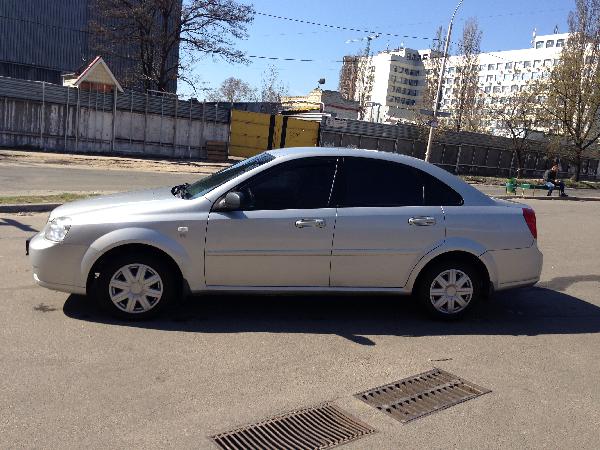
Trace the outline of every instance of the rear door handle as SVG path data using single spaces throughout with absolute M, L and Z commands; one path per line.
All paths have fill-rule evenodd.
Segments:
M 295 222 L 295 226 L 298 228 L 313 227 L 322 228 L 326 226 L 326 223 L 324 219 L 300 219 Z
M 415 217 L 411 217 L 408 221 L 409 225 L 424 226 L 428 226 L 435 225 L 437 220 L 433 217 L 429 216 L 417 216 Z

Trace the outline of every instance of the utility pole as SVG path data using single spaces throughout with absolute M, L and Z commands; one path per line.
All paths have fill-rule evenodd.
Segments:
M 444 48 L 444 51 L 441 69 L 439 74 L 437 91 L 435 101 L 433 112 L 433 116 L 430 128 L 427 148 L 425 156 L 425 161 L 429 162 L 431 157 L 431 149 L 433 141 L 434 129 L 437 124 L 437 120 L 439 105 L 441 101 L 442 88 L 445 69 L 447 59 L 453 24 L 453 21 L 457 12 L 463 1 L 464 0 L 460 0 L 455 9 L 452 15 L 449 23 L 447 35 Z

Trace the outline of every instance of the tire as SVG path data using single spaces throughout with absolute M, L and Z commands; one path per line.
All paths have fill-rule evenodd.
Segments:
M 138 255 L 118 255 L 108 261 L 103 265 L 99 276 L 93 284 L 93 296 L 101 307 L 110 314 L 120 319 L 131 320 L 145 320 L 155 317 L 170 307 L 175 301 L 178 295 L 177 278 L 168 263 L 156 255 L 142 253 Z
M 417 298 L 421 305 L 431 317 L 440 320 L 458 320 L 470 311 L 483 295 L 483 281 L 479 270 L 474 266 L 466 262 L 448 259 L 434 263 L 420 276 L 416 292 Z

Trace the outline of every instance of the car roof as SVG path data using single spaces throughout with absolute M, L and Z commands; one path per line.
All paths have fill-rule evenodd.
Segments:
M 480 191 L 453 174 L 435 165 L 411 156 L 388 152 L 374 150 L 332 147 L 297 147 L 272 150 L 266 152 L 280 159 L 294 159 L 308 157 L 328 156 L 345 157 L 358 157 L 385 160 L 396 162 L 411 166 L 426 172 L 444 182 L 458 192 L 468 204 L 474 204 L 485 205 L 494 204 L 494 201 Z

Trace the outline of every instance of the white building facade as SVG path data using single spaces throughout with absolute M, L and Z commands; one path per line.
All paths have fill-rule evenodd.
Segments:
M 367 104 L 365 120 L 392 123 L 399 121 L 415 121 L 417 110 L 424 109 L 430 110 L 434 106 L 423 104 L 423 93 L 426 88 L 428 68 L 432 50 L 399 49 L 380 53 L 372 57 L 370 63 L 371 82 L 365 87 L 369 90 L 365 98 L 372 103 Z M 568 33 L 536 36 L 530 48 L 483 53 L 479 54 L 478 71 L 478 89 L 484 101 L 490 101 L 493 97 L 506 96 L 520 90 L 529 82 L 544 76 L 558 63 L 562 49 L 568 39 Z M 442 92 L 441 110 L 450 112 L 457 102 L 453 95 L 453 85 L 457 69 L 460 65 L 460 56 L 450 56 L 447 61 Z M 494 129 L 493 122 L 489 128 Z

